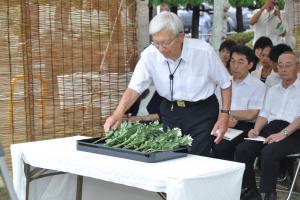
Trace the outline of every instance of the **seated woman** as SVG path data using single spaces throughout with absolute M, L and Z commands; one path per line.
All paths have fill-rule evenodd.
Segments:
M 265 83 L 265 82 L 267 78 L 273 71 L 272 63 L 269 56 L 271 50 L 273 46 L 274 45 L 266 45 L 262 50 L 261 54 L 259 58 L 260 66 L 261 64 L 260 68 L 257 69 L 251 72 L 251 75 L 258 78 L 259 79 L 263 82 Z
M 249 69 L 253 68 L 253 62 L 254 56 L 253 52 L 249 47 L 242 45 L 238 45 L 231 48 L 230 65 L 230 72 L 233 76 L 232 87 L 232 98 L 229 125 L 230 128 L 234 128 L 236 129 L 243 130 L 243 133 L 230 141 L 224 139 L 218 144 L 213 146 L 213 156 L 216 158 L 228 160 L 233 160 L 235 148 L 238 144 L 242 142 L 247 135 L 248 131 L 254 126 L 254 121 L 256 118 L 259 111 L 262 107 L 266 89 L 264 84 L 258 79 L 254 77 L 249 74 Z M 221 94 L 217 93 L 218 100 Z
M 222 62 L 228 71 L 229 71 L 229 64 L 231 49 L 233 47 L 238 44 L 235 41 L 231 40 L 224 40 L 221 44 L 219 50 L 219 55 Z
M 266 194 L 264 200 L 277 200 L 276 189 L 276 181 L 279 172 L 280 160 L 290 154 L 300 152 L 300 100 L 300 80 L 296 78 L 299 71 L 299 66 L 297 62 L 297 56 L 292 52 L 285 52 L 279 56 L 278 63 L 278 74 L 282 80 L 281 83 L 270 88 L 267 92 L 263 108 L 260 112 L 253 129 L 248 132 L 248 137 L 256 138 L 258 135 L 266 138 L 264 142 L 254 141 L 245 141 L 237 146 L 235 155 L 236 161 L 245 163 L 246 167 L 243 178 L 243 190 L 241 199 L 245 200 L 250 199 L 261 199 L 260 192 Z M 254 160 L 259 154 L 261 160 L 260 191 L 256 188 L 255 173 L 253 167 Z
M 261 55 L 263 49 L 267 46 L 273 45 L 273 44 L 270 38 L 263 36 L 259 38 L 255 43 L 253 49 L 255 56 L 255 61 L 254 66 L 251 70 L 251 72 L 255 70 L 260 69 L 262 67 L 260 61 L 259 63 L 259 59 Z

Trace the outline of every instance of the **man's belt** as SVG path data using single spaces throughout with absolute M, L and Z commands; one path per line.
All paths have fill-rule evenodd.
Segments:
M 193 106 L 203 103 L 212 99 L 213 99 L 214 95 L 212 95 L 206 99 L 197 101 L 195 102 L 180 100 L 171 102 L 170 100 L 169 102 L 174 104 L 172 105 L 176 105 L 178 107 L 183 107 L 181 108 Z M 167 98 L 166 100 L 168 101 Z

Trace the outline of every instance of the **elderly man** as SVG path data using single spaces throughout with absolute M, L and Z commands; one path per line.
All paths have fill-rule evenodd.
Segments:
M 106 121 L 104 125 L 104 130 L 107 131 L 112 127 L 118 127 L 126 110 L 132 105 L 143 91 L 153 82 L 157 90 L 158 94 L 164 98 L 160 106 L 160 114 L 161 120 L 165 127 L 175 128 L 176 127 L 180 128 L 184 134 L 190 134 L 194 140 L 193 141 L 190 153 L 200 155 L 209 155 L 210 150 L 213 143 L 213 136 L 209 133 L 214 132 L 219 133 L 214 142 L 219 143 L 228 127 L 229 112 L 231 97 L 231 78 L 211 46 L 205 42 L 195 39 L 188 39 L 184 37 L 184 30 L 182 22 L 178 16 L 170 12 L 162 12 L 154 17 L 150 23 L 149 31 L 152 38 L 152 44 L 144 50 L 139 61 L 136 66 L 133 76 L 115 111 Z M 220 85 L 222 89 L 222 108 L 220 112 L 217 99 L 214 93 L 216 85 Z
M 266 138 L 264 142 L 256 141 L 245 141 L 237 146 L 236 153 L 236 161 L 242 162 L 246 164 L 246 167 L 243 179 L 243 185 L 244 191 L 241 199 L 261 199 L 260 194 L 256 187 L 255 176 L 253 165 L 255 158 L 260 155 L 261 161 L 261 171 L 260 192 L 265 193 L 265 200 L 277 200 L 276 189 L 276 181 L 279 171 L 280 160 L 290 154 L 300 152 L 300 129 L 300 80 L 296 78 L 299 68 L 296 55 L 292 52 L 285 52 L 279 56 L 278 63 L 278 73 L 282 80 L 280 83 L 270 88 L 267 92 L 263 108 L 260 112 L 253 129 L 248 132 L 248 137 L 256 138 L 259 135 Z

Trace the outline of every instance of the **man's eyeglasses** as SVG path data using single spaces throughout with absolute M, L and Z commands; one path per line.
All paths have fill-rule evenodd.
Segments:
M 161 47 L 160 46 L 164 48 L 167 48 L 172 45 L 173 41 L 176 41 L 174 40 L 178 37 L 176 35 L 175 37 L 167 41 L 157 42 L 152 41 L 151 44 L 155 46 L 157 48 Z

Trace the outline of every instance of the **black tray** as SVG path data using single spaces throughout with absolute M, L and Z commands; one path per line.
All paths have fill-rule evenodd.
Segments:
M 92 143 L 100 138 L 91 138 L 89 139 L 77 140 L 77 150 L 83 151 L 100 154 L 129 159 L 139 161 L 151 163 L 177 158 L 184 157 L 187 155 L 187 148 L 183 148 L 177 149 L 173 151 L 158 152 L 152 153 L 146 153 L 133 150 L 124 149 L 120 148 L 109 147 L 104 145 L 105 141 L 100 141 L 99 143 L 95 144 Z

